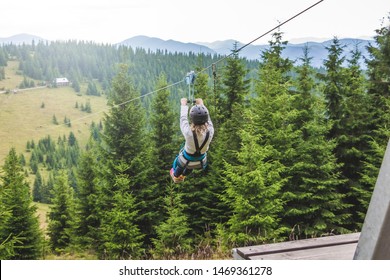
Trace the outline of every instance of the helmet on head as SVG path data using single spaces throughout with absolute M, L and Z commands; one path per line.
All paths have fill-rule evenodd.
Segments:
M 192 123 L 196 125 L 200 125 L 205 123 L 208 121 L 209 113 L 207 109 L 204 105 L 195 105 L 191 108 L 190 113 L 190 118 Z

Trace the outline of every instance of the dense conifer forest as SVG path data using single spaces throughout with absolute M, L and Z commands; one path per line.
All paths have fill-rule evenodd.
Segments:
M 348 62 L 341 54 L 344 47 L 335 37 L 321 69 L 311 67 L 310 49 L 303 47 L 300 61 L 292 61 L 281 56 L 286 43 L 281 32 L 274 33 L 267 50 L 259 53 L 259 61 L 247 61 L 234 52 L 213 67 L 206 68 L 222 58 L 211 55 L 158 52 L 78 41 L 54 42 L 38 42 L 31 45 L 4 45 L 0 47 L 0 79 L 4 78 L 4 68 L 11 59 L 21 61 L 19 70 L 25 77 L 27 88 L 33 79 L 48 87 L 56 77 L 67 77 L 77 93 L 81 83 L 88 84 L 87 94 L 105 96 L 110 107 L 101 122 L 90 125 L 90 142 L 82 148 L 73 132 L 53 140 L 51 134 L 37 142 L 26 142 L 27 158 L 12 147 L 0 172 L 0 259 L 41 259 L 55 256 L 59 258 L 134 259 L 207 259 L 230 258 L 230 250 L 234 247 L 360 231 L 390 133 L 390 28 L 384 27 L 377 30 L 375 41 L 368 49 L 370 56 L 363 58 L 356 48 Z M 209 163 L 205 171 L 194 172 L 182 184 L 173 184 L 168 172 L 183 140 L 179 127 L 179 101 L 188 94 L 186 85 L 168 86 L 183 79 L 190 69 L 197 72 L 194 88 L 196 97 L 202 98 L 209 109 L 216 132 L 208 153 Z M 40 231 L 33 201 L 50 204 L 47 232 Z M 26 182 L 26 175 L 32 173 L 35 179 L 31 186 Z M 367 69 L 363 70 L 358 62 L 362 59 L 366 60 Z

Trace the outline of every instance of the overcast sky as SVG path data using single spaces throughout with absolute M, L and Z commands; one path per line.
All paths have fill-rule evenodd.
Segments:
M 1 4 L 0 25 L 0 37 L 7 37 L 22 33 L 32 34 L 50 40 L 62 40 L 73 39 L 109 43 L 116 43 L 137 35 L 143 35 L 160 38 L 166 40 L 170 39 L 186 42 L 213 42 L 218 40 L 233 39 L 244 43 L 248 42 L 313 4 L 319 0 L 168 0 L 22 0 L 8 0 Z M 293 42 L 293 39 L 311 37 L 328 39 L 336 36 L 340 38 L 350 37 L 354 38 L 371 37 L 375 35 L 375 29 L 380 28 L 384 18 L 387 25 L 390 8 L 390 0 L 324 0 L 323 2 L 281 28 L 285 39 Z M 269 36 L 255 43 L 264 43 L 270 40 Z

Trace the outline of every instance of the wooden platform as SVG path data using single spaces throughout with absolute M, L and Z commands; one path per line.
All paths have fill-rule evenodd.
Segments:
M 237 248 L 233 250 L 233 255 L 235 259 L 258 260 L 308 260 L 352 260 L 356 249 L 360 234 L 361 233 L 353 233 L 351 234 L 339 235 L 307 239 L 262 245 Z

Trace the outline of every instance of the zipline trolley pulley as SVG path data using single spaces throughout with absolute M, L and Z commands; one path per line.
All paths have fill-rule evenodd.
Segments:
M 196 75 L 194 71 L 189 71 L 191 72 L 188 72 L 185 79 L 186 83 L 188 86 L 188 102 L 195 104 L 194 90 L 195 92 L 194 86 Z

